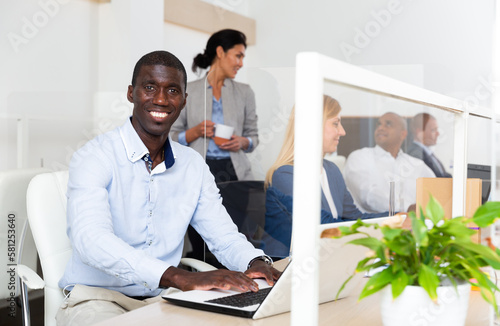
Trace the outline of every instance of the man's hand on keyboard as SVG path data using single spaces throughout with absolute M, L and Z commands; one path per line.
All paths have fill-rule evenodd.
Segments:
M 256 260 L 246 272 L 244 273 L 249 277 L 253 279 L 258 278 L 264 278 L 270 286 L 273 286 L 275 282 L 280 276 L 282 273 L 270 265 L 261 260 Z
M 256 264 L 256 268 L 255 272 L 248 273 L 249 271 L 254 270 L 254 266 L 244 273 L 220 269 L 219 270 L 204 272 L 191 272 L 171 266 L 164 273 L 160 281 L 160 287 L 174 287 L 183 291 L 192 290 L 205 290 L 216 289 L 233 290 L 242 292 L 251 291 L 255 292 L 258 291 L 258 284 L 252 279 L 252 275 L 258 275 L 254 278 L 260 277 L 264 277 L 267 279 L 266 275 L 270 278 L 270 272 L 264 272 L 265 269 Z M 269 269 L 272 267 L 267 265 Z

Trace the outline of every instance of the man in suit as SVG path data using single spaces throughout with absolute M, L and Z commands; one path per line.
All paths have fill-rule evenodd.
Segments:
M 428 167 L 435 173 L 436 177 L 452 177 L 445 169 L 444 166 L 434 154 L 430 146 L 435 146 L 439 135 L 437 119 L 428 113 L 419 113 L 413 117 L 411 124 L 411 128 L 413 135 L 413 142 L 408 148 L 407 153 L 412 156 L 423 160 Z

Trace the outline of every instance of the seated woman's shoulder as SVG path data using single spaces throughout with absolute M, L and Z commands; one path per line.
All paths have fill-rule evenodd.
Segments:
M 285 173 L 290 174 L 288 173 L 293 173 L 293 165 L 283 165 L 276 169 L 275 173 L 282 174 L 280 173 Z
M 339 173 L 340 171 L 339 167 L 333 162 L 325 159 L 324 158 L 323 163 L 325 170 L 337 170 Z

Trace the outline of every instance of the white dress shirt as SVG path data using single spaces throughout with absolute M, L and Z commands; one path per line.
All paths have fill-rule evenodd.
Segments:
M 344 173 L 346 184 L 356 204 L 360 210 L 371 213 L 387 211 L 389 207 L 390 182 L 394 180 L 395 186 L 395 211 L 406 211 L 408 207 L 416 202 L 416 180 L 421 177 L 436 177 L 431 169 L 425 165 L 423 161 L 410 156 L 400 150 L 396 158 L 379 146 L 374 147 L 359 149 L 350 154 L 345 164 Z

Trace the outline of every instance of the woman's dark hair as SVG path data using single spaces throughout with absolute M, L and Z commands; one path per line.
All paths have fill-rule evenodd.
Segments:
M 222 46 L 225 53 L 230 49 L 239 44 L 243 44 L 246 49 L 246 38 L 245 34 L 239 31 L 231 29 L 225 29 L 217 32 L 212 35 L 209 39 L 207 43 L 206 48 L 203 53 L 199 53 L 193 60 L 192 69 L 193 72 L 196 72 L 198 68 L 205 69 L 211 65 L 216 55 L 216 50 L 218 46 Z

